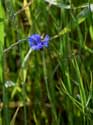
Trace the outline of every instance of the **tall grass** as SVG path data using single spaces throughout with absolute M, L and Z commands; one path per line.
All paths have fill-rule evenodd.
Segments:
M 0 1 L 0 91 L 1 89 L 0 96 L 1 97 L 0 104 L 0 124 L 9 125 L 35 125 L 33 124 L 40 125 L 79 125 L 92 125 L 93 119 L 93 83 L 93 64 L 92 60 L 93 56 L 93 21 L 92 5 L 91 1 L 86 0 L 85 2 L 81 0 L 72 1 L 68 0 L 51 1 L 47 0 L 34 0 L 30 1 L 24 0 L 23 1 L 17 0 L 9 0 L 3 1 Z M 50 37 L 49 46 L 38 51 L 33 51 L 29 54 L 29 49 L 30 49 L 27 37 L 35 33 L 40 34 L 43 38 L 47 33 Z M 28 54 L 28 58 L 26 58 Z

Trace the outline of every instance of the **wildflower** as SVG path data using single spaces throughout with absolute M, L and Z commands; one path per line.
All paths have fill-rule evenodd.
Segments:
M 48 47 L 49 40 L 49 36 L 47 34 L 43 40 L 42 40 L 40 35 L 36 34 L 34 34 L 28 38 L 30 47 L 34 50 L 39 50 L 43 48 L 44 47 Z

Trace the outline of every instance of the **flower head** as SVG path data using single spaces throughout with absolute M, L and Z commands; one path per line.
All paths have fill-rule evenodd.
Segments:
M 44 47 L 48 47 L 49 39 L 50 39 L 48 35 L 47 34 L 43 40 L 42 40 L 40 35 L 36 34 L 34 34 L 28 38 L 30 47 L 34 50 L 39 50 L 43 48 Z

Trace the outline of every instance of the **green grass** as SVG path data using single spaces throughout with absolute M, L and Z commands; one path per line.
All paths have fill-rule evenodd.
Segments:
M 0 125 L 50 125 L 92 125 L 93 119 L 93 55 L 93 12 L 88 8 L 90 2 L 90 8 L 93 1 L 85 0 L 86 1 L 80 0 L 80 2 L 72 0 L 59 0 L 50 4 L 48 0 L 34 0 L 30 1 L 24 0 L 4 0 L 6 1 L 1 0 L 0 3 L 0 91 Z M 44 37 L 47 33 L 50 37 L 49 47 L 42 50 L 36 51 L 32 51 L 29 56 L 29 50 L 30 48 L 27 39 L 27 37 L 35 33 L 38 33 Z M 29 57 L 26 61 L 25 59 L 28 53 Z

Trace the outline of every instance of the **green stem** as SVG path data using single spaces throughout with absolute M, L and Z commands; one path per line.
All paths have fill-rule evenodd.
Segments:
M 20 43 L 27 40 L 28 39 L 21 39 L 23 40 L 18 40 L 17 42 L 13 44 L 8 48 L 4 49 L 3 53 L 4 52 L 5 53 L 12 49 L 12 48 L 16 46 Z

